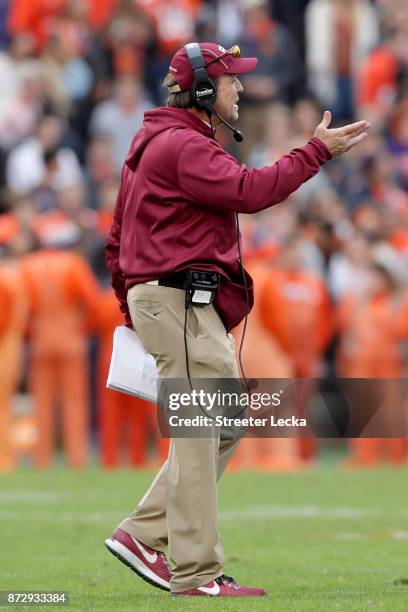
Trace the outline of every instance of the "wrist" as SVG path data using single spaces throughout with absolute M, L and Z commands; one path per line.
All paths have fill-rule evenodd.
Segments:
M 331 152 L 325 143 L 319 137 L 315 136 L 314 135 L 309 142 L 309 144 L 311 144 L 316 148 L 317 148 L 320 155 L 320 156 L 324 157 L 323 162 L 331 160 L 333 156 Z

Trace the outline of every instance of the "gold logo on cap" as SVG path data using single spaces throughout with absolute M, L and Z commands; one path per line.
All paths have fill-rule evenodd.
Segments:
M 237 45 L 235 45 L 229 49 L 227 53 L 237 58 L 240 57 L 240 47 Z

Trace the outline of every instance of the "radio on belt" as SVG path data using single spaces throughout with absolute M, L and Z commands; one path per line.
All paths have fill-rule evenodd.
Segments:
M 186 280 L 184 286 L 186 293 L 186 309 L 192 304 L 197 305 L 204 305 L 211 304 L 215 297 L 216 290 L 219 285 L 219 274 L 214 272 L 210 272 L 194 270 L 186 270 Z

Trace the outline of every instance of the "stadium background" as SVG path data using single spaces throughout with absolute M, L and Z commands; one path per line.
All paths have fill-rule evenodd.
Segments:
M 307 142 L 326 107 L 333 111 L 334 124 L 364 117 L 372 123 L 369 139 L 345 157 L 332 162 L 289 200 L 257 216 L 241 217 L 246 263 L 256 280 L 256 306 L 249 322 L 244 360 L 249 376 L 276 377 L 297 376 L 406 377 L 408 218 L 408 14 L 407 0 L 224 0 L 208 2 L 201 0 L 0 0 L 0 376 L 0 590 L 70 590 L 72 609 L 162 610 L 179 604 L 136 579 L 105 551 L 103 541 L 144 492 L 168 445 L 157 436 L 153 409 L 145 403 L 103 390 L 113 329 L 121 321 L 103 259 L 103 246 L 118 188 L 120 168 L 133 134 L 141 124 L 144 110 L 164 101 L 159 85 L 173 51 L 188 40 L 216 40 L 227 47 L 238 42 L 243 52 L 260 58 L 258 73 L 245 78 L 239 125 L 246 140 L 238 147 L 227 132 L 218 130 L 224 146 L 250 167 L 272 162 L 295 146 Z M 406 610 L 407 489 L 405 440 L 313 441 L 247 439 L 220 485 L 220 530 L 227 554 L 225 570 L 243 582 L 268 588 L 269 600 L 259 603 L 210 601 L 215 608 L 245 610 Z M 205 609 L 209 601 L 183 603 L 183 609 Z M 299 411 L 307 405 L 308 395 L 299 398 Z
M 240 126 L 246 139 L 238 146 L 222 128 L 216 133 L 225 147 L 250 167 L 267 165 L 310 138 L 325 108 L 332 110 L 334 126 L 363 117 L 371 121 L 370 137 L 356 150 L 331 162 L 286 202 L 260 214 L 241 218 L 246 263 L 256 282 L 256 306 L 249 323 L 244 354 L 247 375 L 262 377 L 317 377 L 335 373 L 340 376 L 400 378 L 406 376 L 405 344 L 408 333 L 407 260 L 408 246 L 408 4 L 402 0 L 218 0 L 53 0 L 3 0 L 0 4 L 0 359 L 0 471 L 10 472 L 25 464 L 48 469 L 58 448 L 69 466 L 77 469 L 95 461 L 110 469 L 126 463 L 138 468 L 157 465 L 166 454 L 167 442 L 157 435 L 154 411 L 144 402 L 104 390 L 113 329 L 121 320 L 104 263 L 103 246 L 115 203 L 121 168 L 132 137 L 141 125 L 144 111 L 164 102 L 165 94 L 160 86 L 173 51 L 189 40 L 215 40 L 227 47 L 239 43 L 242 54 L 259 57 L 257 72 L 242 79 L 245 90 L 240 103 Z M 301 471 L 318 462 L 322 442 L 288 440 L 248 441 L 244 442 L 231 469 L 249 468 L 265 471 Z M 387 441 L 371 440 L 352 443 L 343 467 L 374 466 L 381 463 L 406 464 L 407 455 L 405 439 Z M 302 398 L 297 409 L 302 412 L 309 398 Z

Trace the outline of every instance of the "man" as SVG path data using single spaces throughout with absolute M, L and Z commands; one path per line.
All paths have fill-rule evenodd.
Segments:
M 51 467 L 55 452 L 55 424 L 57 417 L 55 406 L 57 401 L 61 420 L 63 440 L 68 465 L 75 469 L 83 468 L 87 464 L 89 426 L 89 379 L 88 372 L 89 362 L 87 353 L 88 335 L 95 327 L 98 318 L 97 307 L 100 296 L 99 286 L 86 260 L 72 249 L 77 238 L 77 227 L 69 221 L 56 215 L 53 219 L 42 218 L 37 220 L 37 231 L 42 248 L 26 255 L 21 261 L 21 275 L 28 311 L 27 324 L 30 340 L 29 389 L 33 399 L 35 416 L 38 428 L 38 439 L 34 455 L 35 467 L 46 469 Z M 60 330 L 64 330 L 63 339 Z M 47 277 L 47 284 L 42 280 Z
M 326 112 L 311 141 L 304 147 L 295 150 L 272 166 L 249 170 L 221 148 L 215 138 L 214 130 L 221 122 L 237 121 L 239 96 L 242 87 L 237 75 L 255 70 L 256 58 L 240 58 L 237 46 L 228 51 L 213 43 L 193 43 L 180 49 L 173 57 L 165 83 L 170 93 L 166 107 L 147 112 L 143 128 L 136 134 L 124 167 L 113 223 L 107 242 L 107 260 L 113 275 L 113 284 L 128 326 L 133 326 L 147 349 L 155 358 L 160 378 L 238 378 L 233 339 L 228 332 L 241 321 L 252 305 L 252 282 L 241 268 L 237 236 L 236 213 L 255 213 L 285 199 L 332 157 L 347 151 L 365 137 L 368 123 L 364 121 L 336 130 L 329 130 L 330 113 Z M 221 476 L 238 442 L 237 438 L 172 438 L 168 459 L 133 513 L 123 521 L 106 543 L 109 550 L 148 582 L 175 595 L 220 596 L 262 596 L 264 590 L 241 586 L 223 573 L 223 551 L 218 537 L 216 480 Z M 190 270 L 209 272 L 220 276 L 214 302 L 203 305 L 194 304 L 186 310 L 186 288 L 191 281 Z M 170 573 L 166 555 L 168 546 L 172 565 Z M 188 359 L 184 348 L 188 343 Z

